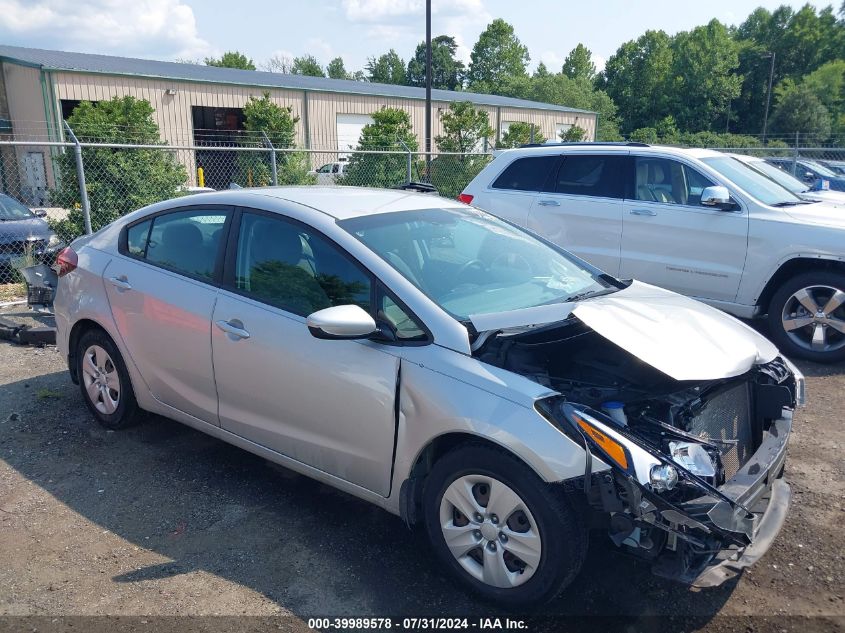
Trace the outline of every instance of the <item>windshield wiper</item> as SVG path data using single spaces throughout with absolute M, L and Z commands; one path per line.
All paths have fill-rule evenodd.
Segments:
M 782 201 L 780 202 L 772 203 L 770 206 L 782 208 L 783 207 L 787 207 L 796 206 L 805 203 L 802 201 Z
M 564 301 L 565 303 L 576 302 L 584 299 L 591 298 L 613 293 L 618 291 L 619 287 L 612 287 L 610 288 L 606 288 L 599 290 L 587 291 L 570 296 Z

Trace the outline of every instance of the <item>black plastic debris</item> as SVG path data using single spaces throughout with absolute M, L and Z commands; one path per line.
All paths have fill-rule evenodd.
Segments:
M 11 341 L 18 344 L 27 345 L 40 345 L 55 344 L 56 340 L 56 330 L 54 327 L 38 326 L 35 327 L 18 323 L 6 318 L 0 317 L 0 339 Z

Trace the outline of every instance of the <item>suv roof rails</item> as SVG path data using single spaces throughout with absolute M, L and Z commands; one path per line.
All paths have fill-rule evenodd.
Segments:
M 411 181 L 413 182 L 404 183 L 393 186 L 392 189 L 414 191 L 421 193 L 427 193 L 439 195 L 439 191 L 431 183 L 417 182 Z
M 588 142 L 566 142 L 544 143 L 532 143 L 521 145 L 520 148 L 548 147 L 571 146 L 622 146 L 645 147 L 650 147 L 650 145 L 646 143 L 626 141 L 614 142 Z

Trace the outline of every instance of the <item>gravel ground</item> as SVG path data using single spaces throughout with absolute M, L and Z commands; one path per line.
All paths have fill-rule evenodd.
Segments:
M 194 615 L 289 616 L 276 621 L 281 629 L 304 629 L 309 616 L 501 616 L 494 606 L 478 603 L 449 580 L 434 564 L 422 533 L 407 530 L 401 520 L 369 505 L 167 419 L 151 416 L 141 425 L 125 432 L 108 432 L 92 421 L 55 348 L 22 348 L 0 341 L 0 614 L 49 616 L 96 615 L 125 616 Z M 717 589 L 696 592 L 653 576 L 646 565 L 615 552 L 600 535 L 593 539 L 585 568 L 573 586 L 539 613 L 549 616 L 621 616 L 674 622 L 680 630 L 769 630 L 845 630 L 845 430 L 845 367 L 804 364 L 800 365 L 808 377 L 809 406 L 798 414 L 786 469 L 795 499 L 785 528 L 767 555 L 740 579 Z M 0 631 L 10 620 L 0 618 Z

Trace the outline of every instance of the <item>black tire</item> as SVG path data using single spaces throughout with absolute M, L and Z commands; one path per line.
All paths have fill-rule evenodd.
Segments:
M 511 608 L 548 602 L 573 581 L 580 570 L 586 555 L 588 538 L 582 518 L 573 508 L 561 487 L 556 490 L 544 482 L 520 460 L 505 451 L 483 445 L 470 444 L 452 450 L 435 463 L 425 482 L 423 493 L 424 520 L 428 537 L 439 560 L 463 584 L 482 598 Z M 540 561 L 533 576 L 517 587 L 501 588 L 486 584 L 465 570 L 447 547 L 440 525 L 440 511 L 441 499 L 451 483 L 464 475 L 482 475 L 492 477 L 509 486 L 524 502 L 536 522 L 542 543 Z
M 787 303 L 794 294 L 803 288 L 818 286 L 828 286 L 845 292 L 845 274 L 829 270 L 823 271 L 803 273 L 791 278 L 780 286 L 773 295 L 768 310 L 768 325 L 771 338 L 786 356 L 792 358 L 800 358 L 820 363 L 831 363 L 845 360 L 845 346 L 831 351 L 815 351 L 799 344 L 789 335 L 783 324 L 782 315 Z M 837 310 L 837 314 L 841 318 L 845 317 L 845 305 Z M 840 339 L 842 335 L 828 328 L 829 335 Z M 809 331 L 804 332 L 798 331 L 798 334 L 804 334 L 810 336 Z
M 108 429 L 115 430 L 126 428 L 135 424 L 141 419 L 143 413 L 137 404 L 130 378 L 120 352 L 110 337 L 103 331 L 99 329 L 90 329 L 81 335 L 77 345 L 76 354 L 77 372 L 81 393 L 88 409 L 99 423 Z M 116 409 L 111 413 L 100 411 L 89 395 L 87 388 L 84 370 L 85 354 L 88 349 L 95 345 L 105 350 L 110 358 L 119 378 L 119 396 Z

